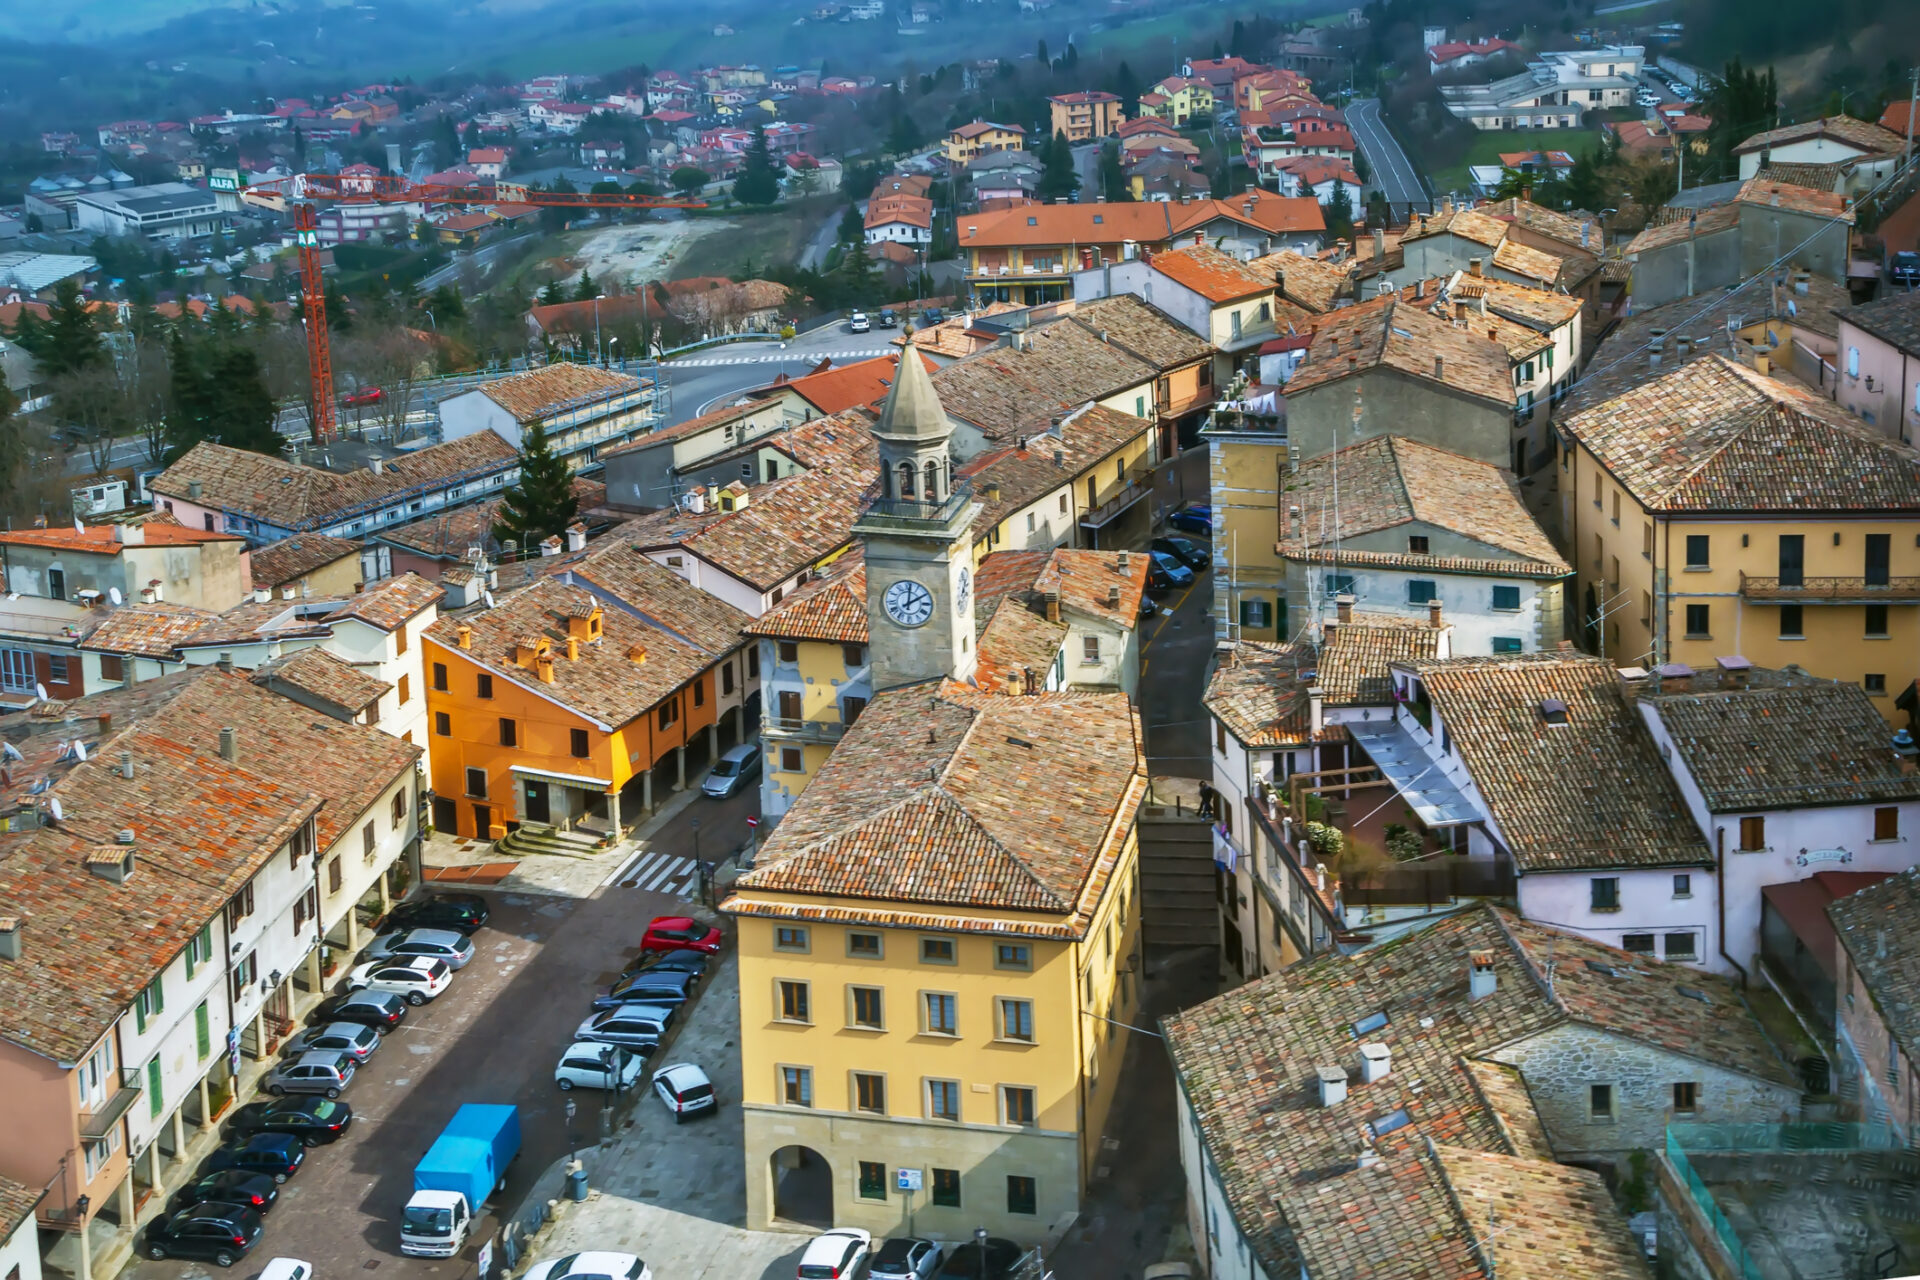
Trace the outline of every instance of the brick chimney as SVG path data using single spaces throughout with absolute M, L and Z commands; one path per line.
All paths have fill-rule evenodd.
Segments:
M 1437 598 L 1428 601 L 1428 621 L 1431 628 L 1437 630 L 1443 627 L 1442 615 L 1442 601 Z
M 1353 608 L 1356 598 L 1350 594 L 1341 594 L 1335 597 L 1337 622 L 1342 625 L 1350 624 L 1353 619 Z
M 1748 687 L 1752 663 L 1742 655 L 1726 655 L 1717 658 L 1716 663 L 1719 673 L 1719 688 L 1728 691 L 1740 691 Z
M 1616 674 L 1620 683 L 1620 690 L 1624 701 L 1631 705 L 1637 701 L 1638 697 L 1648 678 L 1649 673 L 1645 669 L 1638 666 L 1616 668 Z
M 1490 950 L 1476 950 L 1469 953 L 1469 1001 L 1476 1002 L 1494 994 L 1497 989 L 1497 971 L 1495 967 L 1494 952 Z
M 1056 591 L 1042 592 L 1042 602 L 1044 615 L 1047 621 L 1055 623 L 1060 622 L 1060 594 Z
M 1663 694 L 1691 692 L 1694 672 L 1690 666 L 1684 663 L 1673 662 L 1660 665 L 1656 670 L 1658 685 L 1658 692 Z
M 1444 366 L 1443 357 L 1436 354 L 1433 361 L 1433 372 L 1436 379 L 1444 379 Z
M 1480 257 L 1472 257 L 1469 262 L 1469 274 L 1477 278 L 1483 276 L 1484 270 L 1484 260 Z

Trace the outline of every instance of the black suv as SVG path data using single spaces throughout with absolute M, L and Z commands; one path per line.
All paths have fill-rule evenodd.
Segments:
M 201 1177 L 180 1188 L 168 1200 L 168 1213 L 175 1213 L 202 1203 L 214 1201 L 250 1208 L 263 1214 L 277 1201 L 278 1189 L 272 1177 L 240 1170 L 230 1170 Z
M 332 1022 L 348 1022 L 369 1026 L 384 1034 L 396 1026 L 405 1015 L 407 1007 L 405 1000 L 391 992 L 363 990 L 348 992 L 325 1000 L 310 1013 L 307 1020 L 309 1025 L 320 1026 Z
M 299 1139 L 286 1134 L 261 1133 L 245 1139 L 235 1139 L 216 1149 L 207 1156 L 200 1169 L 202 1175 L 231 1170 L 242 1170 L 269 1176 L 277 1183 L 283 1183 L 304 1164 L 305 1148 Z
M 220 1202 L 208 1202 L 169 1216 L 158 1217 L 146 1229 L 143 1246 L 148 1257 L 158 1260 L 174 1257 L 210 1260 L 220 1267 L 229 1267 L 249 1251 L 263 1230 L 262 1218 L 252 1209 Z
M 226 1133 L 230 1141 L 260 1133 L 283 1134 L 299 1138 L 308 1147 L 329 1144 L 344 1136 L 353 1119 L 352 1109 L 347 1103 L 316 1096 L 306 1096 L 246 1104 L 239 1108 L 226 1123 Z
M 381 926 L 382 932 L 420 928 L 452 929 L 469 935 L 485 925 L 490 917 L 490 907 L 482 896 L 470 894 L 439 894 L 399 904 L 391 911 Z

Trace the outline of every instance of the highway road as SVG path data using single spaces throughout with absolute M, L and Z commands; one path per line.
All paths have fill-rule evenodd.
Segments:
M 1346 110 L 1346 119 L 1360 149 L 1366 158 L 1371 170 L 1370 186 L 1383 192 L 1392 206 L 1395 219 L 1403 218 L 1409 206 L 1423 212 L 1431 211 L 1431 206 L 1415 166 L 1381 120 L 1381 102 L 1377 99 L 1355 99 Z
M 794 378 L 809 371 L 823 359 L 832 358 L 837 365 L 895 353 L 889 341 L 898 331 L 876 329 L 866 334 L 849 334 L 845 320 L 836 320 L 783 343 L 735 344 L 694 353 L 665 365 L 672 392 L 672 408 L 667 425 L 683 421 L 720 404 L 729 396 L 769 383 L 782 373 Z

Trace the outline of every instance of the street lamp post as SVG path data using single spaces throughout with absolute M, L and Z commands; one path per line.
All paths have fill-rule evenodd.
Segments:
M 617 345 L 620 338 L 616 335 L 607 339 L 608 352 L 603 367 L 607 367 L 617 359 Z
M 595 312 L 596 352 L 597 359 L 603 359 L 601 346 L 600 303 L 604 298 L 604 293 L 595 296 Z
M 434 332 L 437 334 L 437 321 L 434 314 L 430 308 L 423 308 L 423 312 L 427 317 Z
M 987 1244 L 989 1236 L 988 1229 L 983 1226 L 975 1228 L 974 1237 L 979 1256 L 980 1280 L 987 1280 Z

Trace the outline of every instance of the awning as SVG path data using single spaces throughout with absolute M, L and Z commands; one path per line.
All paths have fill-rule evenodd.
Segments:
M 1428 829 L 1471 824 L 1482 820 L 1482 815 L 1446 776 L 1443 770 L 1396 720 L 1348 722 L 1343 726 L 1399 794 Z
M 604 792 L 612 786 L 611 780 L 547 771 L 516 764 L 510 767 L 510 772 L 520 775 L 548 780 L 575 787 L 590 787 Z
M 137 1086 L 123 1085 L 97 1109 L 81 1114 L 79 1129 L 82 1139 L 92 1140 L 102 1138 L 112 1133 L 116 1125 L 141 1095 L 141 1089 Z

